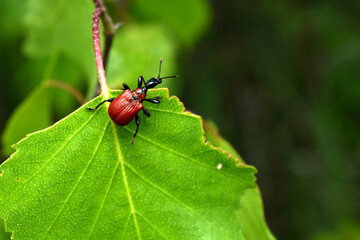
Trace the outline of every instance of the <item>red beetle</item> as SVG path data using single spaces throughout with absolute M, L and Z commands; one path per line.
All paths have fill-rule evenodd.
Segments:
M 161 57 L 159 69 L 159 74 L 157 78 L 152 78 L 145 83 L 144 77 L 139 76 L 138 81 L 138 88 L 131 91 L 127 84 L 123 82 L 124 90 L 117 98 L 111 98 L 103 101 L 98 105 L 94 108 L 85 108 L 88 110 L 95 110 L 105 102 L 111 102 L 107 112 L 116 125 L 124 126 L 128 124 L 135 118 L 135 120 L 137 127 L 132 139 L 131 144 L 134 145 L 134 139 L 137 134 L 139 128 L 140 120 L 138 114 L 141 109 L 150 118 L 150 114 L 147 110 L 142 103 L 144 100 L 152 103 L 159 104 L 160 102 L 158 98 L 154 99 L 146 99 L 147 90 L 153 88 L 159 84 L 162 83 L 162 79 L 169 78 L 174 78 L 178 77 L 177 75 L 164 77 L 160 78 L 162 59 Z M 145 87 L 141 87 L 143 82 Z

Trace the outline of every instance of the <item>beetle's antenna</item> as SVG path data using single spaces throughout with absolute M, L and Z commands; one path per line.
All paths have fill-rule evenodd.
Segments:
M 160 59 L 159 72 L 158 79 L 162 79 L 160 77 L 161 71 L 161 67 L 163 59 L 163 58 Z
M 167 78 L 177 78 L 180 76 L 176 75 L 172 75 L 174 76 L 168 76 L 160 78 L 159 79 L 161 80 Z

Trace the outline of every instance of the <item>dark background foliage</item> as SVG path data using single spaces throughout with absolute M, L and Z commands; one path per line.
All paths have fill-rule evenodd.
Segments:
M 247 162 L 257 167 L 259 171 L 258 181 L 263 197 L 268 224 L 279 239 L 305 239 L 311 237 L 323 237 L 321 233 L 329 231 L 343 239 L 350 229 L 360 227 L 352 221 L 359 218 L 359 179 L 360 61 L 360 5 L 357 1 L 243 1 L 213 1 L 214 18 L 212 28 L 201 40 L 194 51 L 183 56 L 181 65 L 186 75 L 183 79 L 195 79 L 188 82 L 182 94 L 182 98 L 186 106 L 208 119 L 213 119 L 218 125 L 222 134 L 233 144 Z M 332 232 L 339 228 L 343 229 L 344 234 Z
M 258 169 L 258 183 L 262 193 L 267 221 L 275 236 L 281 239 L 356 239 L 360 233 L 359 185 L 360 181 L 359 139 L 360 125 L 360 1 L 287 1 L 283 0 L 267 1 L 223 1 L 215 0 L 208 3 L 212 21 L 198 29 L 199 35 L 191 41 L 186 39 L 177 47 L 178 72 L 182 80 L 173 88 L 188 109 L 217 124 L 221 133 L 238 151 L 245 161 Z M 1 34 L 0 39 L 0 79 L 1 83 L 0 106 L 0 131 L 4 130 L 5 124 L 16 107 L 38 84 L 26 78 L 42 78 L 43 60 L 30 61 L 24 53 L 23 45 L 25 33 L 21 17 L 27 9 L 14 1 L 1 1 L 0 6 L 0 18 L 4 19 L 0 25 Z M 149 22 L 148 13 L 134 2 L 108 1 L 110 11 L 115 19 Z M 150 10 L 157 9 L 170 19 L 173 13 L 166 12 L 162 1 L 154 1 Z M 180 29 L 191 25 L 191 19 L 186 19 L 186 9 L 180 9 L 184 13 L 178 24 Z M 63 110 L 59 113 L 54 112 L 54 119 L 60 119 L 72 110 Z M 86 96 L 86 86 L 76 83 L 78 87 Z M 79 105 L 73 100 L 69 105 L 74 109 Z M 158 21 L 166 21 L 159 16 Z

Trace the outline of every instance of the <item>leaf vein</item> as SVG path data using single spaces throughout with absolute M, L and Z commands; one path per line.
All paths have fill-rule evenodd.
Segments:
M 152 228 L 160 235 L 165 239 L 169 239 L 168 238 L 164 236 L 164 234 L 159 231 L 150 221 L 141 214 L 138 212 L 135 213 L 141 217 L 141 218 L 145 220 L 145 223 L 146 221 L 151 228 Z
M 85 167 L 85 168 L 80 175 L 75 185 L 71 191 L 68 196 L 63 203 L 62 207 L 61 208 L 56 216 L 50 225 L 45 234 L 44 238 L 46 238 L 47 235 L 51 229 L 54 225 L 59 216 L 63 210 L 66 204 L 71 197 L 73 193 L 74 193 L 82 178 L 88 169 L 93 160 L 102 141 L 105 134 L 106 129 L 108 125 L 109 121 L 108 121 L 104 128 L 104 130 L 99 140 L 98 144 L 97 144 L 91 157 L 89 162 L 88 163 Z
M 168 192 L 159 186 L 153 183 L 149 180 L 147 179 L 139 173 L 132 167 L 127 163 L 124 164 L 135 174 L 141 179 L 145 182 L 157 189 L 159 191 L 166 195 L 184 207 L 191 213 L 197 217 L 199 219 L 204 222 L 210 227 L 214 227 L 214 225 L 213 224 L 209 222 L 199 214 L 191 207 L 189 206 L 185 203 L 173 196 Z M 140 216 L 146 220 L 143 216 L 144 215 L 140 215 Z M 135 212 L 138 214 L 139 216 L 139 212 Z
M 118 169 L 119 163 L 121 162 L 117 161 L 117 163 L 114 169 L 114 171 L 112 175 L 111 179 L 109 183 L 109 185 L 105 193 L 104 198 L 101 204 L 98 212 L 95 218 L 95 220 L 91 228 L 91 230 L 89 234 L 89 239 L 91 236 L 93 231 L 96 224 L 98 220 L 98 218 L 103 208 L 104 204 L 106 200 L 111 187 L 113 183 L 114 178 Z
M 131 216 L 133 216 L 133 214 L 134 213 L 130 212 L 125 225 L 123 233 L 121 239 L 124 239 L 124 237 L 126 233 L 129 221 L 130 221 Z
M 205 164 L 192 158 L 189 156 L 178 152 L 170 148 L 164 146 L 154 141 L 150 140 L 142 135 L 141 134 L 137 134 L 137 138 L 141 138 L 149 143 L 167 151 L 173 154 L 189 160 L 192 162 L 201 166 L 217 172 L 231 177 L 239 180 L 243 182 L 245 182 L 244 179 L 241 178 L 241 176 L 236 175 L 223 171 L 219 171 L 216 166 L 212 166 L 207 164 Z M 130 132 L 132 132 L 132 130 L 128 127 L 124 126 L 123 128 L 124 128 Z
M 121 167 L 123 180 L 126 192 L 128 198 L 131 211 L 134 217 L 134 222 L 137 233 L 137 235 L 140 240 L 142 239 L 141 236 L 140 231 L 135 213 L 136 212 L 135 209 L 132 199 L 128 182 L 127 183 L 127 178 L 125 170 L 124 161 L 123 155 L 122 154 L 118 137 L 115 124 L 112 122 L 111 124 L 112 126 L 115 140 L 117 153 L 118 153 L 118 159 L 120 163 Z
M 189 117 L 196 117 L 196 115 L 192 114 L 185 114 L 188 112 L 177 112 L 169 111 L 161 109 L 148 107 L 146 105 L 146 109 L 153 111 L 155 111 L 167 113 L 172 114 L 176 114 Z
M 173 196 L 165 190 L 159 186 L 154 183 L 153 183 L 149 180 L 136 171 L 136 170 L 127 163 L 124 164 L 136 175 L 142 180 L 158 190 L 184 207 L 190 212 L 195 215 L 199 217 L 201 217 L 194 211 L 195 210 L 180 200 Z
M 0 203 L 2 204 L 5 202 L 19 190 L 35 176 L 44 169 L 49 162 L 67 145 L 73 137 L 77 135 L 86 125 L 96 114 L 97 113 L 93 114 L 92 114 L 89 119 L 85 121 L 83 125 L 69 137 L 67 141 L 50 157 L 44 164 L 44 165 L 39 168 L 34 174 L 22 182 L 22 185 L 21 185 L 16 189 Z

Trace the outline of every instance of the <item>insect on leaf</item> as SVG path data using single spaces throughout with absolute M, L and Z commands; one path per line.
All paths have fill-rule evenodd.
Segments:
M 237 215 L 241 205 L 239 199 L 245 190 L 255 186 L 254 179 L 255 168 L 245 165 L 238 165 L 223 152 L 204 142 L 202 125 L 200 117 L 184 111 L 184 107 L 176 97 L 169 98 L 166 88 L 148 91 L 148 97 L 160 96 L 161 104 L 144 103 L 151 114 L 151 119 L 140 113 L 140 128 L 133 147 L 130 142 L 136 127 L 134 121 L 124 127 L 117 126 L 108 118 L 106 103 L 96 111 L 87 111 L 85 107 L 94 107 L 103 100 L 101 96 L 83 106 L 51 127 L 29 135 L 14 146 L 16 151 L 0 168 L 0 217 L 5 219 L 7 230 L 13 232 L 13 239 L 183 239 L 241 239 L 241 225 Z M 120 91 L 110 93 L 111 97 L 118 96 Z

